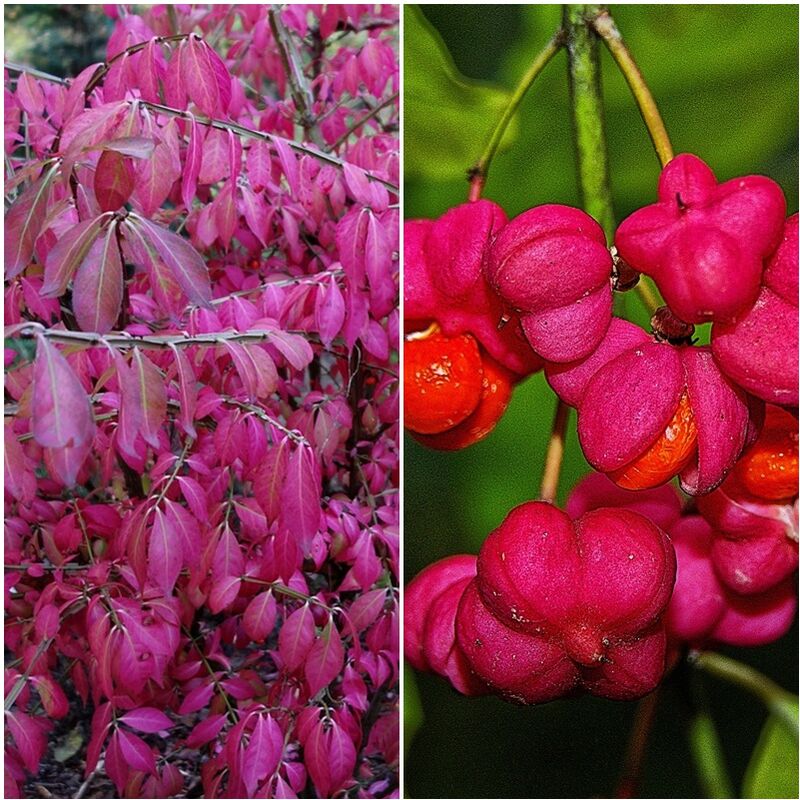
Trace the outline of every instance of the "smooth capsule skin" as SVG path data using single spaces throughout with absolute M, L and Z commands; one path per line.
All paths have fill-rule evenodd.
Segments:
M 421 434 L 438 434 L 450 429 L 467 419 L 477 409 L 483 390 L 483 373 L 481 356 L 476 340 L 469 333 L 449 338 L 438 331 L 422 337 L 407 339 L 404 348 L 404 380 L 405 426 L 413 432 Z
M 654 488 L 668 481 L 688 464 L 696 449 L 697 431 L 691 406 L 687 394 L 683 392 L 674 416 L 661 435 L 644 453 L 624 468 L 611 472 L 610 476 L 618 486 L 626 489 L 637 490 Z

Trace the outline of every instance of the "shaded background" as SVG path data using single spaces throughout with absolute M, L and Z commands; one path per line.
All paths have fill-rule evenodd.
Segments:
M 4 4 L 5 57 L 11 61 L 25 64 L 61 77 L 74 76 L 90 64 L 104 60 L 106 44 L 114 23 L 98 5 L 33 4 Z
M 754 172 L 769 175 L 784 187 L 790 213 L 797 211 L 798 51 L 798 8 L 790 6 L 611 6 L 611 11 L 656 97 L 676 152 L 694 152 L 710 164 L 720 180 Z M 407 751 L 405 785 L 408 797 L 612 797 L 636 704 L 587 697 L 521 709 L 492 698 L 467 699 L 455 693 L 443 679 L 407 671 Z M 513 506 L 536 496 L 556 399 L 539 373 L 517 388 L 509 410 L 489 439 L 459 453 L 426 450 L 405 437 L 405 580 L 436 559 L 458 552 L 476 553 L 485 537 Z M 495 157 L 484 193 L 513 216 L 544 201 L 579 205 L 566 74 L 566 54 L 560 53 L 523 100 L 515 140 Z M 463 75 L 511 89 L 560 22 L 560 6 L 426 6 L 421 7 Z M 405 217 L 437 216 L 466 199 L 465 171 L 480 154 L 485 139 L 479 136 L 468 161 L 437 127 L 448 113 L 453 137 L 465 126 L 457 111 L 426 103 L 411 47 L 406 7 Z M 602 57 L 612 188 L 617 219 L 654 200 L 660 166 L 623 78 L 604 49 Z M 690 707 L 684 675 L 678 674 L 665 688 L 649 750 L 641 797 L 701 797 L 685 735 Z M 738 788 L 766 715 L 763 706 L 746 693 L 709 679 L 705 682 L 734 783 Z M 753 665 L 795 692 L 797 687 L 797 624 L 773 646 L 724 651 Z M 576 440 L 573 413 L 558 502 L 588 469 Z M 632 294 L 618 311 L 643 324 L 647 317 Z

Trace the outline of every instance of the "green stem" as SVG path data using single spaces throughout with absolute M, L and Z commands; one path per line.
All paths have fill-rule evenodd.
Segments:
M 509 124 L 528 90 L 547 64 L 558 51 L 564 43 L 563 31 L 558 31 L 534 60 L 514 91 L 501 117 L 495 127 L 486 146 L 482 155 L 470 171 L 470 185 L 469 200 L 474 201 L 479 199 L 488 174 L 488 169 Z
M 699 680 L 692 680 L 692 693 L 695 711 L 689 723 L 688 736 L 692 756 L 700 783 L 705 797 L 712 798 L 731 798 L 735 796 L 728 773 L 723 750 L 713 718 L 710 711 L 704 688 Z
M 603 110 L 597 36 L 589 22 L 600 13 L 600 5 L 571 4 L 564 6 L 563 18 L 568 58 L 570 92 L 572 104 L 579 184 L 584 209 L 601 224 L 608 240 L 612 240 L 615 226 L 610 188 L 605 125 Z
M 798 737 L 798 719 L 792 709 L 795 696 L 752 667 L 716 652 L 693 652 L 688 659 L 694 667 L 738 686 L 753 694 L 761 700 L 772 714 L 783 723 L 794 736 Z
M 673 157 L 673 149 L 665 126 L 653 96 L 641 72 L 626 45 L 613 19 L 606 9 L 601 9 L 592 22 L 594 30 L 600 35 L 629 85 L 662 166 L 666 165 Z

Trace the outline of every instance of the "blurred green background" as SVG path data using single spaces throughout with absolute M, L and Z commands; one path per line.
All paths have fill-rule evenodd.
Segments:
M 676 152 L 694 152 L 710 164 L 720 180 L 751 173 L 768 174 L 784 187 L 790 212 L 798 210 L 798 7 L 767 5 L 611 5 L 611 11 L 656 97 Z M 612 797 L 636 704 L 584 698 L 521 709 L 491 698 L 464 699 L 441 679 L 408 671 L 405 784 L 408 797 Z M 433 217 L 466 200 L 465 170 L 478 158 L 505 99 L 534 57 L 560 24 L 561 6 L 492 5 L 488 6 L 427 5 L 405 9 L 405 217 Z M 520 386 L 506 415 L 489 438 L 461 453 L 427 451 L 405 437 L 405 581 L 431 562 L 454 552 L 477 552 L 483 540 L 513 506 L 536 496 L 556 400 L 542 376 L 537 374 Z M 523 101 L 518 122 L 492 166 L 483 196 L 499 202 L 511 216 L 543 202 L 579 205 L 564 53 L 554 59 Z M 606 51 L 601 52 L 613 198 L 617 220 L 654 199 L 660 167 L 628 88 Z M 685 733 L 691 705 L 681 675 L 667 685 L 650 743 L 641 797 L 701 797 Z M 710 699 L 737 792 L 766 715 L 762 705 L 744 692 L 707 679 Z M 753 665 L 795 692 L 798 680 L 797 625 L 774 646 L 725 652 Z M 577 443 L 572 415 L 558 501 L 588 468 Z M 643 324 L 647 316 L 632 293 L 618 310 Z M 434 50 L 437 37 L 453 57 L 451 65 Z M 462 76 L 448 82 L 442 71 L 458 70 Z
M 10 61 L 27 65 L 61 77 L 74 77 L 86 66 L 104 60 L 107 40 L 112 30 L 113 22 L 103 11 L 100 5 L 32 4 L 4 4 L 4 40 L 5 57 Z

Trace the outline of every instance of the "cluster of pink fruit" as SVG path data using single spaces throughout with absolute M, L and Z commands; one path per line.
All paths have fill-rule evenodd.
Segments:
M 485 200 L 452 209 L 437 221 L 414 221 L 406 224 L 406 423 L 415 438 L 434 447 L 464 447 L 486 435 L 505 409 L 513 383 L 541 367 L 559 399 L 578 410 L 578 435 L 586 458 L 597 471 L 574 488 L 564 512 L 542 501 L 516 507 L 485 542 L 478 556 L 452 556 L 428 567 L 411 582 L 406 593 L 406 655 L 413 667 L 440 673 L 465 695 L 492 692 L 515 702 L 539 703 L 582 690 L 617 699 L 637 698 L 653 689 L 686 646 L 761 645 L 783 635 L 796 611 L 798 436 L 797 432 L 798 260 L 797 215 L 785 220 L 786 204 L 780 188 L 766 177 L 750 176 L 718 184 L 710 168 L 694 155 L 675 157 L 661 173 L 657 202 L 632 214 L 618 227 L 613 253 L 597 223 L 578 209 L 552 205 L 533 208 L 509 222 L 497 205 Z M 668 303 L 653 318 L 651 333 L 612 315 L 612 295 L 622 270 L 649 274 Z M 694 323 L 713 322 L 710 346 L 693 345 Z M 492 391 L 491 366 L 497 363 L 508 377 L 504 392 Z M 686 506 L 670 480 L 696 499 Z

